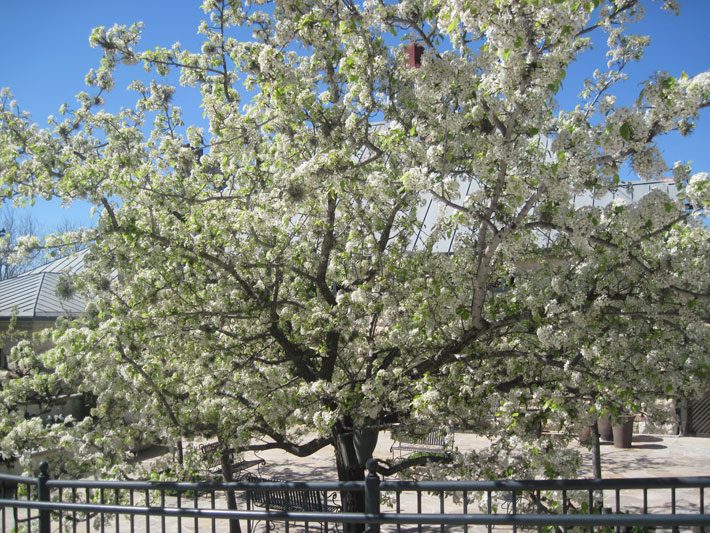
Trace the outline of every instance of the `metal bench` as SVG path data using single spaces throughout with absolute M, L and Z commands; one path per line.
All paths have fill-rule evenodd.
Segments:
M 444 453 L 448 452 L 450 448 L 449 435 L 446 429 L 441 428 L 432 430 L 425 434 L 420 435 L 404 433 L 401 434 L 393 433 L 393 442 L 390 451 L 394 457 L 395 452 L 399 452 L 401 458 L 403 452 L 414 453 L 418 452 L 435 453 Z
M 221 458 L 221 447 L 220 442 L 216 441 L 208 444 L 203 444 L 199 446 L 200 452 L 205 460 L 209 462 L 208 470 L 210 474 L 217 475 L 221 475 L 222 471 Z M 241 461 L 232 463 L 232 474 L 237 480 L 241 478 L 241 473 L 252 467 L 264 465 L 265 459 L 255 459 L 251 460 Z M 230 450 L 230 461 L 234 450 Z
M 325 491 L 290 489 L 275 489 L 254 490 L 247 489 L 245 492 L 248 508 L 252 506 L 262 507 L 271 510 L 310 512 L 327 512 L 331 513 L 340 512 L 341 506 L 334 503 L 335 492 L 329 497 Z M 282 479 L 262 477 L 247 473 L 240 480 L 252 483 L 260 483 L 269 482 L 280 483 L 288 481 Z

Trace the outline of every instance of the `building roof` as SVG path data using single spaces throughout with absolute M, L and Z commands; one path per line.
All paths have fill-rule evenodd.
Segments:
M 660 190 L 666 193 L 671 198 L 678 198 L 678 190 L 673 180 L 660 180 L 658 181 L 649 181 L 623 182 L 614 190 L 600 194 L 590 191 L 586 191 L 582 194 L 574 196 L 573 201 L 574 208 L 578 209 L 589 206 L 594 207 L 602 207 L 610 204 L 617 199 L 629 204 L 636 202 L 646 195 L 655 190 Z M 420 222 L 419 230 L 411 240 L 409 248 L 413 250 L 421 248 L 430 235 L 442 216 L 450 217 L 454 213 L 453 209 L 434 197 L 429 192 L 422 195 L 424 201 L 417 210 L 417 217 Z M 432 247 L 435 252 L 451 253 L 455 247 L 456 238 L 465 233 L 465 229 L 457 225 L 448 236 L 437 241 Z M 449 199 L 455 203 L 465 204 L 466 197 L 480 189 L 478 185 L 474 180 L 461 180 L 459 184 L 459 196 Z
M 642 180 L 621 182 L 613 189 L 601 194 L 595 191 L 587 191 L 573 197 L 572 202 L 575 209 L 586 207 L 601 207 L 609 205 L 615 200 L 620 200 L 629 204 L 637 201 L 654 190 L 660 190 L 668 194 L 670 198 L 678 198 L 678 190 L 673 179 L 663 179 L 655 181 L 646 181 Z M 410 241 L 409 250 L 421 249 L 442 217 L 449 217 L 454 214 L 454 209 L 435 197 L 429 192 L 421 194 L 422 201 L 417 211 L 417 218 L 419 222 L 419 229 Z M 475 178 L 460 177 L 458 181 L 459 190 L 458 194 L 448 199 L 455 204 L 465 205 L 467 197 L 479 191 L 480 185 Z M 457 224 L 453 231 L 433 244 L 431 250 L 441 253 L 453 253 L 457 237 L 461 237 L 468 230 Z M 540 135 L 537 140 L 539 148 L 543 150 L 548 161 L 554 161 L 551 145 L 553 140 L 550 136 Z M 540 235 L 546 240 L 550 241 L 549 236 Z M 379 125 L 379 129 L 384 129 L 386 125 Z
M 22 273 L 17 276 L 22 277 L 42 273 L 60 273 L 75 274 L 81 271 L 84 265 L 84 257 L 88 250 L 88 248 L 52 261 Z
M 57 295 L 57 287 L 62 274 L 75 274 L 83 269 L 83 261 L 86 250 L 53 261 L 12 278 L 0 281 L 0 320 L 15 316 L 19 318 L 56 318 L 60 316 L 72 316 L 83 312 L 85 308 L 85 301 L 76 293 L 67 298 L 62 298 Z

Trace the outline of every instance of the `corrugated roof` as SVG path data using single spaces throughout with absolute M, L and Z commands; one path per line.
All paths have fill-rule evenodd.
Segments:
M 70 316 L 80 314 L 85 308 L 85 302 L 81 297 L 75 294 L 64 300 L 57 295 L 57 285 L 62 274 L 57 272 L 40 272 L 0 281 L 0 319 L 15 316 L 19 318 L 55 318 L 61 316 Z
M 88 248 L 55 260 L 20 274 L 19 277 L 22 277 L 39 273 L 63 273 L 74 274 L 79 272 L 83 269 L 84 263 L 84 257 L 88 250 Z
M 637 201 L 654 190 L 660 190 L 668 194 L 672 198 L 678 198 L 678 191 L 673 180 L 659 180 L 661 181 L 646 182 L 642 181 L 621 183 L 616 189 L 599 196 L 590 191 L 574 196 L 573 203 L 575 210 L 585 206 L 600 207 L 609 205 L 616 199 L 621 199 L 628 203 L 632 203 Z M 419 230 L 410 242 L 410 249 L 414 250 L 422 247 L 441 218 L 453 215 L 454 209 L 446 205 L 429 193 L 423 193 L 422 197 L 424 200 L 417 210 L 417 217 L 420 222 Z M 433 248 L 434 252 L 451 253 L 454 249 L 456 238 L 468 230 L 457 225 L 449 236 L 434 243 Z M 462 179 L 459 183 L 459 196 L 450 199 L 453 203 L 465 204 L 466 198 L 479 190 L 478 184 L 473 180 Z
M 84 311 L 85 305 L 84 299 L 75 294 L 65 300 L 57 295 L 57 286 L 62 274 L 76 274 L 83 269 L 86 249 L 78 252 L 51 262 L 21 274 L 14 278 L 0 281 L 0 319 L 5 319 L 14 316 L 21 318 L 55 318 L 61 316 L 71 316 L 76 315 Z

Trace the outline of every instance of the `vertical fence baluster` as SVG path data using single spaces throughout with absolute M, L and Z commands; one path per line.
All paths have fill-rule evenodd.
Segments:
M 463 510 L 464 514 L 468 514 L 468 491 L 464 491 L 463 494 Z M 465 524 L 464 525 L 464 533 L 468 533 L 468 523 L 467 523 Z
M 267 515 L 270 513 L 270 500 L 268 497 L 266 500 L 265 513 L 266 511 Z M 266 533 L 270 533 L 271 529 L 270 528 L 270 523 L 268 515 L 265 522 L 266 528 Z
M 18 522 L 19 515 L 18 514 L 18 510 L 17 506 L 12 508 L 13 518 L 13 524 L 16 528 L 16 526 Z M 19 492 L 18 487 L 19 489 L 20 484 L 18 483 L 16 488 L 14 489 L 18 492 Z M 15 496 L 19 499 L 19 493 Z
M 27 528 L 28 533 L 31 533 L 32 529 L 32 508 L 28 507 L 27 510 L 27 518 L 28 530 Z M 36 484 L 31 484 L 33 485 L 28 484 L 27 487 L 28 501 L 32 501 L 32 493 L 36 488 Z
M 129 516 L 130 528 L 131 533 L 134 533 L 135 529 L 135 524 L 134 515 L 132 514 Z M 129 494 L 129 504 L 130 506 L 134 506 L 134 489 L 130 489 Z
M 31 533 L 32 529 L 32 517 L 31 515 L 32 509 L 28 507 L 27 512 L 27 520 L 28 528 L 26 532 Z M 28 486 L 28 491 L 27 489 L 28 496 L 28 500 L 32 500 L 31 493 L 32 495 L 33 486 L 29 485 Z
M 487 494 L 487 512 L 489 515 L 492 514 L 492 491 L 488 489 Z M 492 526 L 489 524 L 487 527 L 488 533 L 492 532 Z
M 161 533 L 165 533 L 166 529 L 166 518 L 164 514 L 161 514 Z M 165 508 L 165 490 L 161 488 L 160 493 L 160 503 L 161 507 Z
M 517 512 L 517 493 L 516 489 L 511 491 L 512 499 L 512 513 L 514 516 Z M 513 525 L 513 533 L 517 533 L 517 525 Z
M 671 488 L 671 500 L 672 514 L 676 514 L 676 490 L 673 486 L 673 488 Z
M 90 514 L 87 510 L 85 518 L 85 522 L 86 532 L 89 533 L 91 529 L 90 523 L 91 517 L 90 518 Z M 86 503 L 91 503 L 91 492 L 90 488 L 86 488 L 85 493 Z
M 105 533 L 105 516 L 102 508 L 100 512 L 100 529 L 101 533 Z M 104 489 L 102 486 L 99 490 L 99 502 L 101 505 L 105 504 L 105 498 Z
M 149 489 L 145 489 L 145 499 L 146 507 L 150 507 L 151 506 L 150 499 L 150 493 Z M 150 515 L 146 514 L 146 533 L 150 533 Z
M 0 523 L 2 524 L 2 528 L 3 532 L 6 531 L 6 513 L 4 505 L 0 510 Z M 6 485 L 4 481 L 0 485 L 1 494 L 3 499 L 7 499 L 6 489 Z
M 568 503 L 567 492 L 566 490 L 562 490 L 562 500 L 563 498 L 562 507 L 562 515 L 566 515 L 568 511 Z M 567 533 L 569 527 L 565 526 L 563 528 L 563 533 Z
M 699 490 L 699 510 L 700 514 L 705 514 L 704 509 L 704 491 L 705 487 L 700 487 Z
M 620 514 L 620 490 L 616 488 L 615 493 L 615 506 L 616 514 Z M 616 526 L 616 532 L 618 533 L 622 532 L 620 526 Z
M 114 488 L 114 498 L 116 506 L 120 505 L 120 489 L 116 488 L 115 490 Z M 120 527 L 119 523 L 120 517 L 120 513 L 117 512 L 115 517 L 116 521 L 115 528 L 115 533 L 120 533 Z
M 214 510 L 216 505 L 215 498 L 215 490 L 212 490 L 210 493 L 211 509 Z M 214 517 L 211 519 L 212 533 L 216 533 L 216 520 Z
M 176 500 L 177 508 L 181 508 L 182 506 L 182 493 L 178 488 Z M 181 522 L 181 517 L 179 514 L 177 517 L 177 529 L 180 533 L 182 531 Z
M 421 491 L 418 487 L 416 490 L 417 496 L 417 513 L 420 514 L 422 513 L 422 496 Z M 420 523 L 418 524 L 417 525 L 417 529 L 418 533 L 422 533 L 422 524 Z
M 367 514 L 376 515 L 380 515 L 380 480 L 376 472 L 377 466 L 377 461 L 371 458 L 366 461 L 367 474 L 365 478 L 364 488 L 365 510 Z M 380 529 L 380 524 L 366 524 L 365 530 L 369 533 L 379 533 Z
M 198 499 L 199 495 L 199 491 L 195 489 L 193 499 L 193 506 L 194 510 L 199 508 L 199 503 Z M 196 514 L 193 520 L 194 529 L 195 533 L 199 532 L 199 523 L 197 515 Z
M 643 514 L 647 514 L 648 512 L 648 493 L 646 488 L 644 488 L 643 491 Z
M 396 513 L 399 514 L 401 513 L 401 490 L 396 491 Z M 397 533 L 401 533 L 401 525 L 398 523 L 396 527 Z
M 541 491 L 537 489 L 536 494 L 536 514 L 541 514 L 542 508 Z M 538 526 L 537 530 L 538 530 L 539 533 L 542 533 L 542 526 Z
M 594 505 L 593 490 L 589 488 L 588 493 L 588 513 L 593 515 L 594 511 Z M 593 533 L 594 530 L 593 527 L 589 527 L 589 533 Z
M 244 496 L 246 503 L 246 507 L 247 511 L 252 509 L 251 500 L 251 496 L 252 492 L 248 491 L 245 490 L 244 495 Z M 247 519 L 247 533 L 252 533 L 252 521 L 251 519 Z
M 72 533 L 76 533 L 77 527 L 77 517 L 76 519 L 77 514 L 75 510 L 73 510 L 72 513 Z M 72 503 L 77 503 L 77 491 L 75 487 L 72 487 L 71 491 L 72 497 L 71 499 Z
M 58 511 L 59 519 L 59 526 L 58 524 L 59 533 L 64 533 L 63 519 L 64 519 L 63 511 L 61 509 Z M 61 504 L 63 501 L 63 490 L 60 486 L 58 492 L 58 500 Z
M 705 514 L 704 503 L 704 491 L 705 487 L 701 486 L 699 489 L 699 511 L 701 515 Z M 705 526 L 701 526 L 700 531 L 702 532 L 700 533 L 705 533 Z
M 39 476 L 37 476 L 37 501 L 44 502 L 49 502 L 49 489 L 47 486 L 47 482 L 49 479 L 49 465 L 46 461 L 42 461 L 39 465 Z M 49 509 L 40 509 L 39 514 L 39 533 L 49 533 L 49 526 L 52 516 L 49 511 Z M 27 522 L 28 526 L 28 525 L 32 522 Z

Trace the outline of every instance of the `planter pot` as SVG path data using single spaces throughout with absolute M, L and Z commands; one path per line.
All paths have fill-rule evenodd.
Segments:
M 634 417 L 631 416 L 612 426 L 614 446 L 617 448 L 630 448 L 632 444 Z
M 611 422 L 608 416 L 605 416 L 598 419 L 597 423 L 600 439 L 606 441 L 612 441 L 614 440 L 612 427 Z

